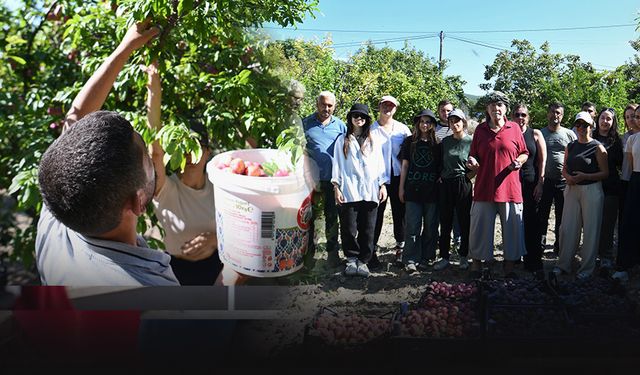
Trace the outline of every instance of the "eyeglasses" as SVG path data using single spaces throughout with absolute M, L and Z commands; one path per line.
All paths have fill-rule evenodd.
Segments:
M 525 113 L 516 113 L 515 112 L 514 117 L 521 118 L 525 118 L 529 115 Z

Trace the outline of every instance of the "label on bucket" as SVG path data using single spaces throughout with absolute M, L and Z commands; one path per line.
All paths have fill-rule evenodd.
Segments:
M 310 194 L 303 192 L 294 194 L 273 196 L 261 196 L 259 203 L 252 203 L 240 194 L 216 187 L 216 212 L 219 256 L 222 261 L 241 273 L 259 277 L 269 277 L 282 276 L 296 271 L 303 265 L 303 257 L 307 247 L 309 222 L 311 218 Z

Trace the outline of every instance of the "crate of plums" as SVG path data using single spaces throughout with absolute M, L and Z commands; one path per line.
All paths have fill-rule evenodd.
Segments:
M 369 351 L 380 345 L 391 335 L 394 317 L 396 311 L 392 308 L 384 308 L 366 313 L 339 312 L 329 307 L 321 307 L 316 313 L 310 323 L 305 327 L 304 336 L 304 345 L 308 348 L 310 353 L 330 352 L 343 354 Z
M 393 333 L 392 337 L 396 339 L 439 340 L 443 339 L 468 340 L 476 340 L 481 338 L 480 324 L 482 315 L 479 290 L 475 283 L 452 283 L 433 281 L 428 284 L 425 292 L 416 303 L 406 303 L 401 304 L 398 312 L 395 316 Z
M 482 293 L 488 305 L 555 305 L 560 303 L 559 297 L 554 289 L 547 281 L 541 280 L 515 279 L 496 279 L 481 282 Z
M 640 341 L 640 315 L 637 304 L 628 296 L 626 288 L 617 281 L 606 278 L 593 278 L 585 280 L 565 281 L 558 281 L 556 288 L 561 301 L 566 307 L 569 318 L 573 326 L 575 336 L 582 340 L 590 340 L 603 343 L 610 341 Z
M 532 304 L 524 305 L 510 304 L 506 305 L 494 304 L 486 304 L 484 326 L 486 340 L 491 341 L 524 342 L 544 342 L 548 341 L 557 342 L 561 340 L 573 340 L 573 330 L 565 307 L 560 304 Z

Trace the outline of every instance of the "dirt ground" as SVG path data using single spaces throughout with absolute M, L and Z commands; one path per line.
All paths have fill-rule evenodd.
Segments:
M 248 285 L 286 285 L 291 287 L 291 301 L 288 309 L 289 319 L 273 321 L 268 324 L 260 323 L 248 324 L 247 328 L 253 334 L 263 338 L 262 343 L 264 350 L 270 350 L 275 355 L 289 346 L 302 344 L 304 337 L 304 329 L 312 320 L 315 313 L 326 307 L 340 314 L 363 314 L 369 316 L 379 316 L 398 308 L 400 303 L 417 301 L 430 281 L 463 282 L 468 281 L 468 271 L 458 270 L 458 255 L 452 250 L 451 259 L 452 263 L 446 270 L 434 271 L 431 266 L 425 271 L 409 274 L 395 262 L 395 256 L 390 205 L 388 205 L 380 241 L 379 258 L 383 264 L 382 270 L 372 272 L 369 278 L 343 276 L 343 266 L 331 270 L 326 263 L 325 239 L 322 233 L 318 233 L 319 249 L 316 254 L 317 263 L 313 270 L 275 279 L 252 279 Z M 494 241 L 496 260 L 488 266 L 493 278 L 503 278 L 502 263 L 502 246 L 500 222 L 497 217 Z M 546 273 L 550 272 L 556 261 L 552 247 L 555 237 L 553 230 L 555 219 L 552 209 L 547 238 L 547 248 L 543 256 L 543 260 Z M 640 301 L 640 279 L 636 267 L 629 284 L 629 293 L 636 301 Z M 522 269 L 522 264 L 518 264 L 515 271 L 520 278 L 532 278 L 532 274 Z M 315 228 L 324 228 L 324 223 L 319 223 Z
M 315 267 L 309 271 L 300 271 L 289 276 L 276 278 L 251 279 L 246 285 L 253 286 L 289 286 L 289 299 L 282 318 L 268 321 L 247 321 L 237 327 L 239 337 L 255 341 L 265 356 L 278 356 L 289 348 L 299 346 L 303 343 L 305 326 L 309 324 L 320 309 L 327 307 L 340 314 L 361 314 L 369 316 L 379 316 L 397 309 L 401 302 L 416 301 L 425 290 L 429 281 L 468 282 L 468 272 L 457 269 L 458 257 L 454 250 L 451 256 L 452 265 L 443 271 L 434 271 L 431 267 L 426 271 L 409 274 L 395 262 L 394 244 L 390 206 L 388 204 L 378 254 L 383 266 L 380 270 L 373 271 L 369 278 L 343 276 L 343 267 L 331 269 L 326 262 L 327 255 L 325 250 L 326 240 L 323 233 L 324 224 L 321 219 L 316 225 L 318 246 Z M 7 285 L 39 285 L 39 278 L 36 269 L 25 269 L 20 264 L 8 263 L 7 268 Z M 496 278 L 502 277 L 502 250 L 500 225 L 497 217 L 495 234 L 496 260 L 489 265 L 491 275 Z M 640 302 L 640 278 L 637 266 L 631 274 L 631 279 L 628 285 L 630 297 Z M 550 271 L 555 263 L 552 247 L 548 245 L 543 258 L 545 270 Z M 552 244 L 555 238 L 552 228 L 555 220 L 552 209 L 547 239 L 548 243 Z M 519 263 L 515 271 L 522 278 L 532 278 Z

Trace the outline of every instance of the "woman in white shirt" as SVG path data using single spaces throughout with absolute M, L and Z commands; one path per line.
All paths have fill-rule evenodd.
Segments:
M 396 261 L 400 262 L 405 243 L 406 232 L 405 205 L 399 198 L 400 177 L 402 162 L 398 157 L 401 146 L 405 138 L 412 135 L 411 130 L 404 124 L 393 118 L 399 105 L 398 100 L 392 96 L 388 95 L 382 97 L 378 104 L 379 112 L 379 117 L 373 124 L 371 128 L 372 135 L 382 149 L 387 177 L 387 190 L 391 206 L 395 243 Z M 382 229 L 387 199 L 378 206 L 374 242 L 377 246 Z M 380 265 L 374 249 L 374 253 L 370 265 L 375 268 Z
M 381 147 L 374 145 L 374 139 L 370 131 L 371 123 L 368 106 L 356 103 L 351 108 L 347 116 L 347 131 L 345 135 L 337 138 L 335 143 L 331 181 L 334 186 L 335 197 L 340 219 L 340 233 L 343 251 L 347 260 L 345 271 L 346 276 L 352 276 L 356 275 L 368 277 L 370 273 L 367 264 L 370 260 L 375 246 L 374 235 L 377 209 L 380 202 L 386 199 L 387 195 L 385 184 L 387 180 L 385 172 L 385 165 Z

